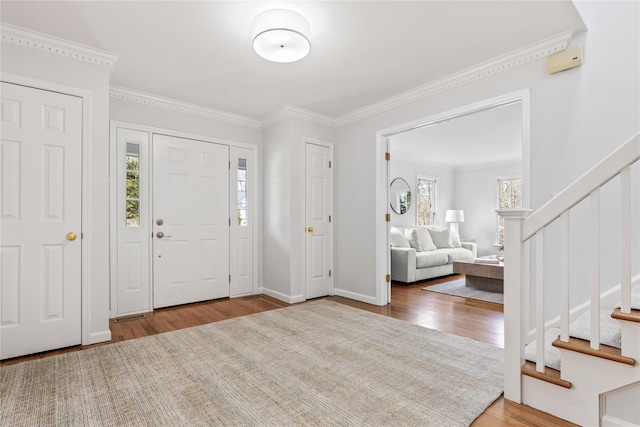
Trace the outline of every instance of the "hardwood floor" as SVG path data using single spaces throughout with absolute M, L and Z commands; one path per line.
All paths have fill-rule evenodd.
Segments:
M 385 306 L 379 307 L 337 296 L 326 297 L 326 299 L 445 332 L 470 338 L 497 346 L 502 348 L 504 338 L 502 305 L 423 291 L 421 288 L 459 278 L 461 276 L 451 276 L 411 285 L 392 284 L 392 303 Z M 131 319 L 122 318 L 109 321 L 112 335 L 110 343 L 137 338 L 284 307 L 288 304 L 265 295 L 218 300 L 160 309 Z M 561 427 L 574 425 L 526 406 L 513 403 L 501 397 L 482 414 L 471 426 L 478 427 L 515 426 L 557 426 Z M 84 349 L 94 346 L 78 346 L 9 360 L 0 362 L 2 366 Z M 95 346 L 110 344 L 102 343 Z

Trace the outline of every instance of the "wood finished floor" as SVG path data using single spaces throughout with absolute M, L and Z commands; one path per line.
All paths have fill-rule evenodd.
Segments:
M 503 348 L 504 335 L 502 305 L 436 293 L 423 291 L 423 287 L 461 278 L 455 275 L 411 285 L 392 284 L 392 303 L 382 307 L 375 306 L 341 297 L 326 297 L 326 299 L 441 331 L 482 341 Z M 161 309 L 145 314 L 141 318 L 118 322 L 111 319 L 112 342 L 93 345 L 97 346 L 156 334 L 284 307 L 288 304 L 264 295 L 251 297 L 217 300 Z M 526 406 L 513 403 L 501 397 L 486 410 L 471 426 L 477 427 L 522 426 L 575 426 L 572 424 Z M 0 362 L 2 366 L 88 348 L 94 346 L 78 346 L 69 348 L 12 359 Z

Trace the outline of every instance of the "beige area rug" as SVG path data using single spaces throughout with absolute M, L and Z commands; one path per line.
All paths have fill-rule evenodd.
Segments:
M 465 286 L 465 278 L 456 280 L 436 285 L 434 285 L 422 288 L 423 290 L 441 293 L 473 299 L 502 304 L 504 304 L 504 294 L 499 292 L 495 292 L 472 288 Z
M 266 426 L 309 425 L 372 426 L 467 426 L 503 392 L 503 351 L 490 345 L 428 329 L 332 302 L 320 300 L 313 302 L 210 324 L 3 367 L 0 389 L 1 425 L 56 426 L 208 426 L 217 425 Z

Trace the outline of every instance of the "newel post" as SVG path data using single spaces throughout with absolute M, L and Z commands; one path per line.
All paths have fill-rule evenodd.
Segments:
M 525 293 L 523 289 L 523 272 L 525 271 L 524 246 L 522 239 L 522 224 L 531 211 L 530 209 L 511 208 L 496 210 L 500 217 L 504 219 L 504 368 L 504 398 L 521 404 L 522 389 L 521 384 L 521 368 L 524 362 L 524 332 L 527 322 L 524 318 L 528 313 L 528 309 L 525 305 Z

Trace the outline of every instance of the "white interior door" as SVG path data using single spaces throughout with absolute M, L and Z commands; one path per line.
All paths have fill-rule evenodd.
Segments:
M 222 145 L 163 135 L 153 135 L 153 237 L 154 307 L 156 308 L 230 296 L 229 295 L 229 147 Z
M 306 281 L 306 299 L 329 295 L 333 292 L 333 280 L 331 275 L 333 246 L 333 228 L 331 218 L 333 207 L 332 176 L 330 163 L 331 159 L 331 150 L 329 146 L 306 143 L 305 148 L 305 155 L 306 159 L 305 166 L 305 213 L 307 228 L 305 247 Z
M 0 246 L 1 292 L 0 358 L 4 359 L 74 345 L 81 344 L 81 234 L 82 98 L 2 82 L 1 116 L 2 126 L 0 187 L 1 198 Z

